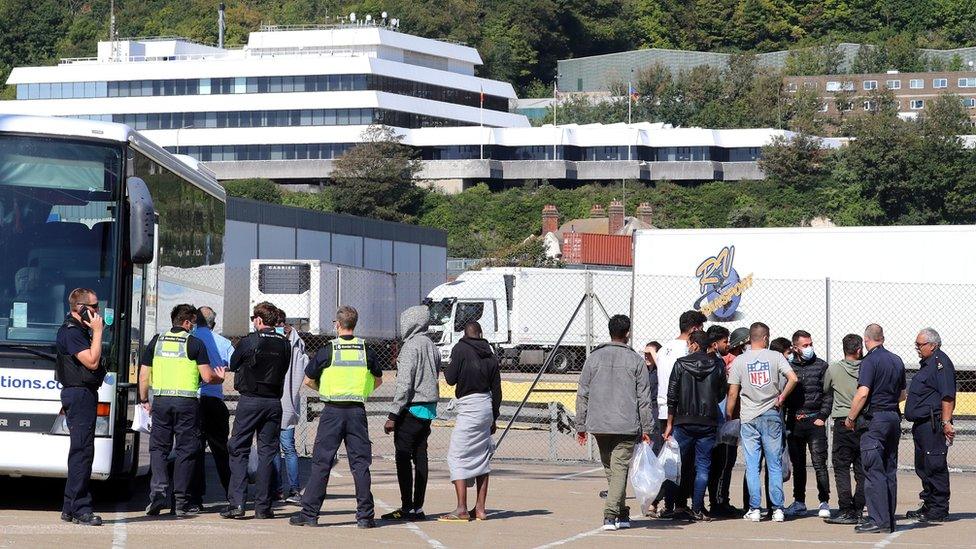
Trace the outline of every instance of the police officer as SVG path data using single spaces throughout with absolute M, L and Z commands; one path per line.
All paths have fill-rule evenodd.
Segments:
M 201 377 L 205 383 L 223 383 L 224 368 L 210 368 L 208 352 L 202 341 L 190 335 L 198 314 L 197 308 L 189 304 L 179 304 L 171 310 L 172 329 L 154 337 L 143 353 L 139 384 L 140 401 L 152 418 L 149 450 L 151 471 L 150 502 L 146 510 L 146 515 L 155 516 L 171 504 L 169 493 L 173 494 L 175 515 L 180 516 L 197 514 L 202 509 L 189 501 L 192 477 L 200 451 L 199 389 Z M 167 460 L 174 446 L 175 439 L 175 461 L 171 478 Z M 151 385 L 153 397 L 151 404 L 148 398 Z
M 79 287 L 71 292 L 68 299 L 70 311 L 58 331 L 56 339 L 57 359 L 55 377 L 62 384 L 61 400 L 68 425 L 70 442 L 67 465 L 67 473 L 61 519 L 66 522 L 95 526 L 103 525 L 101 517 L 93 514 L 92 501 L 89 485 L 94 454 L 94 440 L 97 406 L 97 391 L 102 383 L 106 372 L 101 363 L 103 322 L 97 311 L 99 307 L 97 296 L 93 290 Z
M 915 518 L 922 522 L 944 522 L 948 517 L 950 492 L 947 451 L 955 435 L 952 419 L 955 405 L 956 379 L 953 363 L 941 348 L 941 337 L 933 328 L 925 328 L 918 333 L 915 346 L 920 359 L 920 370 L 915 374 L 909 387 L 905 411 L 906 419 L 913 422 L 912 431 L 915 449 L 915 470 L 922 483 L 921 507 L 906 514 L 907 518 Z
M 275 331 L 278 310 L 272 303 L 262 302 L 255 306 L 251 319 L 256 330 L 241 340 L 231 357 L 229 370 L 235 373 L 235 389 L 241 394 L 236 410 L 232 436 L 229 444 L 231 471 L 228 508 L 220 513 L 223 518 L 239 519 L 244 517 L 247 483 L 247 468 L 253 438 L 257 436 L 258 465 L 255 483 L 255 519 L 269 519 L 274 517 L 271 507 L 270 490 L 273 471 L 273 460 L 279 455 L 279 434 L 282 412 L 281 401 L 284 381 L 290 365 L 291 345 L 285 336 Z
M 861 436 L 860 449 L 865 481 L 865 498 L 868 511 L 868 519 L 854 528 L 857 533 L 878 533 L 886 530 L 895 532 L 895 508 L 897 501 L 897 457 L 900 434 L 900 414 L 898 403 L 905 399 L 905 370 L 903 360 L 883 347 L 884 337 L 882 326 L 871 324 L 865 329 L 864 342 L 867 352 L 861 364 L 858 377 L 858 388 L 851 405 L 851 410 L 845 421 L 845 427 L 853 431 L 863 410 L 863 419 L 867 421 L 867 429 Z
M 320 419 L 313 452 L 311 473 L 301 502 L 302 510 L 290 518 L 290 524 L 297 526 L 315 526 L 325 497 L 330 474 L 340 443 L 345 443 L 351 470 L 354 480 L 357 503 L 357 528 L 374 528 L 374 503 L 370 489 L 371 479 L 369 470 L 372 455 L 365 408 L 365 403 L 369 395 L 382 384 L 382 366 L 367 349 L 364 341 L 353 334 L 359 315 L 353 307 L 343 306 L 337 310 L 335 324 L 338 337 L 320 349 L 306 370 L 305 384 L 319 392 L 325 405 Z

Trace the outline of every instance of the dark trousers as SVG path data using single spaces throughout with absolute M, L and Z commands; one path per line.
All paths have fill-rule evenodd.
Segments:
M 719 505 L 729 505 L 731 501 L 730 496 L 730 486 L 732 471 L 737 459 L 738 447 L 726 444 L 716 444 L 712 451 L 712 457 L 708 483 L 709 499 L 710 508 Z
M 663 499 L 665 503 L 665 510 L 674 510 L 676 500 L 679 496 L 679 486 L 675 483 L 669 480 L 665 480 L 658 495 L 653 502 L 655 506 Z M 658 421 L 659 425 L 659 431 L 662 435 L 652 440 L 652 450 L 659 455 L 664 446 L 663 433 L 667 426 L 667 419 Z M 682 465 L 682 478 L 684 475 L 684 465 Z
M 199 402 L 197 398 L 162 396 L 153 399 L 152 408 L 152 427 L 149 446 L 151 471 L 150 492 L 150 501 L 167 500 L 171 492 L 178 509 L 188 504 L 190 485 L 200 449 L 199 420 Z M 167 461 L 170 453 L 174 448 L 175 439 L 175 460 L 171 479 Z
M 62 512 L 77 517 L 92 513 L 92 498 L 89 488 L 94 452 L 94 439 L 97 404 L 97 392 L 93 389 L 82 387 L 66 387 L 61 390 L 61 400 L 66 417 L 70 441 L 67 464 L 67 471 Z
M 717 428 L 713 426 L 690 424 L 683 424 L 674 427 L 674 438 L 679 443 L 682 465 L 682 474 L 679 500 L 683 508 L 688 498 L 692 498 L 692 510 L 696 512 L 704 511 L 704 496 L 708 481 L 709 473 L 712 466 L 711 457 L 716 438 Z
M 792 424 L 788 438 L 788 447 L 792 470 L 793 490 L 794 500 L 805 503 L 805 496 L 807 475 L 806 458 L 809 450 L 816 477 L 819 502 L 829 502 L 830 496 L 830 488 L 827 461 L 828 448 L 827 444 L 826 425 L 818 426 L 814 423 L 815 418 L 808 417 L 803 419 L 797 419 Z
M 839 507 L 841 514 L 852 512 L 860 515 L 865 506 L 864 487 L 864 474 L 860 452 L 860 442 L 862 431 L 856 431 L 848 430 L 845 425 L 845 418 L 835 418 L 833 428 L 832 453 L 832 462 L 837 490 Z M 852 468 L 856 487 L 852 495 L 851 478 Z
M 950 487 L 947 460 L 947 449 L 945 435 L 940 427 L 935 428 L 929 420 L 917 422 L 912 426 L 915 454 L 915 471 L 921 481 L 922 487 L 920 497 L 927 510 L 927 514 L 934 517 L 942 517 L 948 514 L 949 510 Z
M 900 417 L 898 412 L 874 412 L 865 433 L 861 437 L 860 446 L 865 478 L 865 498 L 870 520 L 883 529 L 894 530 L 895 524 L 894 519 L 897 500 L 897 465 L 898 445 L 900 434 Z
M 326 404 L 320 417 L 313 452 L 310 475 L 301 502 L 303 515 L 307 518 L 317 518 L 326 495 L 329 478 L 334 458 L 341 443 L 345 443 L 349 464 L 354 481 L 357 504 L 356 519 L 374 519 L 374 501 L 370 490 L 371 478 L 369 469 L 372 457 L 371 442 L 369 438 L 365 407 L 353 405 L 346 406 Z
M 408 412 L 404 412 L 396 424 L 394 434 L 395 460 L 401 497 L 401 509 L 407 512 L 423 508 L 428 478 L 428 465 L 427 444 L 428 438 L 431 433 L 431 421 L 419 419 Z
M 192 496 L 191 500 L 198 504 L 202 503 L 206 490 L 205 457 L 205 449 L 208 445 L 226 498 L 231 475 L 229 461 L 228 445 L 229 433 L 229 411 L 223 400 L 215 397 L 201 396 L 200 401 L 201 429 L 201 450 L 196 463 L 191 489 Z
M 255 481 L 255 512 L 267 513 L 271 511 L 270 488 L 273 472 L 273 460 L 279 455 L 279 433 L 282 414 L 280 399 L 242 395 L 236 408 L 233 433 L 229 442 L 229 449 L 231 474 L 228 492 L 228 500 L 232 507 L 245 506 L 247 487 L 247 470 L 252 442 L 256 436 L 257 441 L 258 463 Z

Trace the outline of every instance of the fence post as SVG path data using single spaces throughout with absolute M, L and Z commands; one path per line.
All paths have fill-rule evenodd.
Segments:
M 558 411 L 556 402 L 551 401 L 548 403 L 549 415 L 549 461 L 556 461 L 558 454 L 557 448 L 558 440 Z
M 826 338 L 825 345 L 826 346 L 825 353 L 825 359 L 829 364 L 830 360 L 830 355 L 832 346 L 831 337 L 831 314 L 830 309 L 831 297 L 830 292 L 831 286 L 829 276 L 825 280 L 825 300 L 826 298 L 825 311 L 826 316 L 825 323 Z
M 585 334 L 586 344 L 586 357 L 589 358 L 593 344 L 593 337 L 592 333 L 593 321 L 593 297 L 592 272 L 587 270 L 585 273 L 585 289 L 586 301 L 585 316 L 586 330 Z

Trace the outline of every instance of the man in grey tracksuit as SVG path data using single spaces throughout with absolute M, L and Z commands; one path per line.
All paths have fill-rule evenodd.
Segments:
M 426 334 L 429 324 L 429 310 L 426 305 L 410 307 L 401 314 L 400 325 L 403 342 L 398 355 L 396 387 L 390 412 L 384 429 L 387 434 L 394 432 L 395 458 L 401 498 L 401 507 L 381 517 L 386 520 L 421 520 L 425 518 L 423 508 L 428 477 L 427 440 L 431 432 L 431 421 L 436 418 L 439 395 L 438 376 L 439 354 L 435 345 Z
M 652 398 L 645 361 L 628 346 L 631 323 L 626 315 L 614 315 L 609 322 L 609 333 L 612 341 L 594 349 L 584 364 L 579 381 L 576 406 L 576 424 L 580 443 L 585 444 L 587 433 L 593 434 L 597 442 L 609 487 L 604 512 L 603 530 L 613 530 L 630 527 L 629 509 L 625 504 L 628 467 L 635 445 L 641 437 L 645 443 L 650 443 L 650 434 L 653 429 Z
M 280 498 L 293 505 L 300 505 L 299 486 L 299 467 L 297 450 L 295 442 L 295 431 L 301 411 L 300 404 L 300 390 L 304 380 L 304 371 L 309 362 L 304 342 L 293 327 L 285 324 L 283 317 L 281 324 L 291 345 L 291 362 L 286 376 L 281 400 L 282 414 L 280 437 L 280 444 L 284 458 L 284 471 L 276 458 L 275 463 L 276 478 L 280 478 Z M 279 489 L 277 483 L 272 486 L 275 490 Z M 285 316 L 283 311 L 280 316 Z

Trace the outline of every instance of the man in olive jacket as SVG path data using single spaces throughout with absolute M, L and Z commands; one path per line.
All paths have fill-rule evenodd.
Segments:
M 580 444 L 585 444 L 587 432 L 593 434 L 597 442 L 609 487 L 604 512 L 603 530 L 615 530 L 629 527 L 629 509 L 625 503 L 629 462 L 639 437 L 649 444 L 653 425 L 652 400 L 646 368 L 641 357 L 628 346 L 631 324 L 629 316 L 616 315 L 609 320 L 609 333 L 612 341 L 595 348 L 585 363 L 579 381 L 576 408 L 576 422 Z

